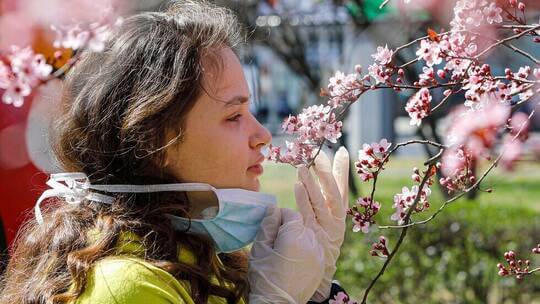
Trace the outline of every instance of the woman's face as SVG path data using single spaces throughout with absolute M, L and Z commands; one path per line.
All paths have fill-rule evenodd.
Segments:
M 204 69 L 203 92 L 186 118 L 184 134 L 184 140 L 174 148 L 167 151 L 167 166 L 172 169 L 176 177 L 183 182 L 196 182 L 207 183 L 217 188 L 241 188 L 258 192 L 260 187 L 258 177 L 262 174 L 261 167 L 255 169 L 250 167 L 261 163 L 263 159 L 261 148 L 271 142 L 271 133 L 259 123 L 249 110 L 249 90 L 240 61 L 230 48 L 224 48 L 218 53 L 223 63 L 220 69 L 206 60 L 202 61 Z

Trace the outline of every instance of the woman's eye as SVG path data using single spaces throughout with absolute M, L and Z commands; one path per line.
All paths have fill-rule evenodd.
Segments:
M 238 114 L 233 117 L 226 120 L 230 121 L 238 121 L 241 116 L 243 115 L 240 114 Z

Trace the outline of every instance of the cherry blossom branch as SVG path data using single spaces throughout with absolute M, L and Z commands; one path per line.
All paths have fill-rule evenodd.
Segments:
M 52 73 L 47 81 L 51 80 L 55 78 L 59 78 L 64 75 L 79 61 L 81 54 L 80 52 L 76 52 L 76 54 L 67 61 L 66 64 L 62 65 L 62 66 Z
M 478 187 L 482 181 L 488 174 L 497 164 L 501 160 L 502 154 L 497 157 L 497 158 L 475 183 L 470 187 L 461 192 L 457 195 L 450 199 L 444 202 L 431 216 L 424 220 L 410 223 L 402 225 L 394 225 L 378 226 L 379 229 L 401 229 L 418 225 L 425 224 L 434 219 L 438 214 L 442 212 L 445 207 L 451 203 L 457 200 L 469 192 Z
M 497 264 L 497 268 L 499 269 L 498 276 L 515 276 L 518 281 L 523 280 L 525 276 L 533 274 L 540 270 L 540 267 L 530 270 L 530 260 L 517 259 L 516 253 L 511 250 L 504 253 L 504 258 L 509 266 L 505 266 L 504 264 L 500 263 Z M 540 254 L 540 243 L 536 247 L 531 250 L 533 254 Z
M 442 150 L 446 147 L 443 145 L 432 141 L 426 140 L 410 140 L 408 141 L 396 144 L 388 153 L 383 159 L 380 166 L 379 166 L 374 174 L 373 180 L 372 189 L 370 196 L 372 203 L 374 200 L 374 194 L 376 190 L 376 185 L 379 174 L 383 169 L 385 164 L 388 162 L 390 156 L 399 149 L 406 146 L 413 144 L 426 144 L 431 145 L 440 149 Z
M 519 33 L 500 40 L 499 39 L 497 43 L 495 43 L 488 47 L 483 51 L 475 56 L 477 59 L 479 58 L 492 49 L 501 44 L 508 42 L 512 40 L 518 39 L 523 36 L 533 31 L 540 29 L 540 25 L 537 25 Z
M 393 250 L 391 251 L 381 269 L 374 279 L 370 283 L 364 293 L 361 304 L 366 304 L 367 298 L 371 289 L 382 275 L 383 275 L 386 269 L 391 261 L 397 253 L 406 236 L 409 227 L 404 227 L 401 232 L 400 236 Z M 421 195 L 417 195 L 413 203 L 407 212 L 404 221 L 407 223 L 410 219 L 411 214 L 420 200 Z M 426 184 L 428 180 L 431 176 L 426 173 L 420 184 L 419 188 L 423 189 Z M 428 173 L 436 164 L 431 163 L 428 168 Z
M 493 41 L 502 45 L 510 49 L 519 54 L 520 54 L 529 59 L 533 62 L 537 64 L 540 64 L 540 60 L 539 60 L 527 52 L 517 47 L 510 43 L 503 41 L 499 39 L 487 36 L 477 32 L 472 31 L 468 31 L 472 34 Z
M 430 216 L 424 220 L 413 222 L 403 225 L 394 225 L 378 226 L 378 228 L 383 229 L 401 229 L 406 227 L 410 227 L 418 225 L 422 225 L 427 223 L 434 219 L 437 215 L 443 211 L 448 205 L 462 197 L 469 192 L 479 187 L 481 183 L 499 162 L 505 152 L 503 148 L 498 156 L 490 166 L 485 170 L 481 176 L 473 185 L 461 192 L 457 195 L 446 201 Z M 512 140 L 516 140 L 520 136 L 524 129 L 525 123 L 522 123 L 521 128 L 517 131 Z M 535 114 L 536 108 L 534 108 L 528 116 L 528 121 L 530 121 Z

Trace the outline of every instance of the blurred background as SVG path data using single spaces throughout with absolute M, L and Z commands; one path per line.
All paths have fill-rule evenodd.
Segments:
M 290 115 L 297 115 L 304 107 L 327 102 L 319 94 L 321 88 L 326 88 L 329 78 L 338 70 L 351 74 L 355 65 L 360 63 L 366 71 L 378 44 L 392 49 L 425 34 L 429 27 L 441 33 L 453 16 L 454 0 L 422 0 L 407 6 L 396 0 L 380 11 L 381 0 L 239 0 L 235 1 L 212 1 L 234 11 L 246 30 L 247 39 L 240 51 L 240 56 L 253 98 L 252 113 L 273 133 L 273 145 L 283 145 L 289 138 L 281 132 L 281 121 Z M 491 193 L 479 191 L 451 205 L 438 219 L 409 231 L 405 244 L 371 294 L 369 303 L 540 303 L 540 275 L 534 275 L 518 284 L 514 279 L 498 277 L 496 265 L 502 259 L 504 251 L 512 249 L 526 257 L 531 256 L 530 249 L 540 242 L 540 174 L 538 162 L 540 155 L 539 118 L 535 116 L 524 159 L 511 174 L 498 169 L 486 180 L 482 190 L 493 189 Z M 48 122 L 54 118 L 53 106 L 58 99 L 58 85 L 53 83 L 41 89 L 37 96 L 19 108 L 0 103 L 0 248 L 7 254 L 6 248 L 13 240 L 20 224 L 31 212 L 34 202 L 43 190 L 48 173 L 58 169 L 51 160 L 47 134 Z M 416 138 L 442 142 L 445 134 L 445 113 L 464 100 L 458 95 L 437 113 L 428 117 L 419 129 L 410 125 L 404 106 L 413 91 L 397 93 L 391 90 L 377 90 L 363 95 L 350 109 L 344 123 L 343 135 L 337 144 L 326 148 L 331 155 L 341 144 L 347 146 L 353 163 L 362 144 L 378 141 L 383 137 L 394 143 Z M 394 246 L 399 231 L 374 231 L 367 234 L 353 233 L 350 222 L 336 277 L 353 298 L 359 299 L 384 262 L 369 255 L 370 246 L 382 234 L 389 236 L 390 247 Z M 375 199 L 384 206 L 376 218 L 378 224 L 389 224 L 394 194 L 400 192 L 403 186 L 411 186 L 412 167 L 422 167 L 422 163 L 437 152 L 421 146 L 402 149 L 392 160 L 381 177 Z M 265 173 L 261 178 L 262 191 L 278 194 L 280 206 L 295 208 L 293 189 L 295 169 L 288 165 L 265 162 Z M 5 33 L 24 30 L 16 28 L 17 8 L 16 1 L 0 1 L 0 48 L 4 48 L 17 38 Z M 515 69 L 530 63 L 505 48 L 490 54 L 488 61 L 494 74 L 502 74 L 506 66 Z M 37 51 L 50 52 L 47 39 L 38 28 L 32 28 L 29 42 Z M 351 202 L 370 191 L 370 184 L 365 184 L 351 171 Z M 131 1 L 136 11 L 160 10 L 167 1 L 139 0 Z M 525 1 L 531 20 L 537 20 L 540 13 L 540 0 Z M 514 44 L 540 58 L 540 47 L 532 42 L 520 41 Z M 446 196 L 435 187 L 432 199 L 432 213 Z M 397 63 L 404 63 L 414 58 L 415 47 L 400 54 Z M 419 74 L 420 64 L 406 71 L 409 80 Z M 441 100 L 442 92 L 434 92 L 434 102 Z M 429 211 L 418 218 L 429 217 Z M 480 171 L 487 164 L 479 164 Z

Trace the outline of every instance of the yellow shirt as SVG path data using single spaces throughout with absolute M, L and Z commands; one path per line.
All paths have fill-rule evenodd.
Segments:
M 74 304 L 180 304 L 195 304 L 190 295 L 190 286 L 188 281 L 178 280 L 167 272 L 150 264 L 143 259 L 138 257 L 144 252 L 138 236 L 132 233 L 125 233 L 120 236 L 119 247 L 119 254 L 101 259 L 92 266 L 89 272 L 86 286 L 84 291 L 77 299 Z M 195 264 L 196 258 L 190 251 L 180 250 L 179 261 L 191 264 Z M 226 299 L 211 295 L 207 301 L 211 304 L 226 304 Z M 211 276 L 210 281 L 215 284 L 219 284 L 216 276 Z M 246 304 L 242 299 L 238 304 Z

